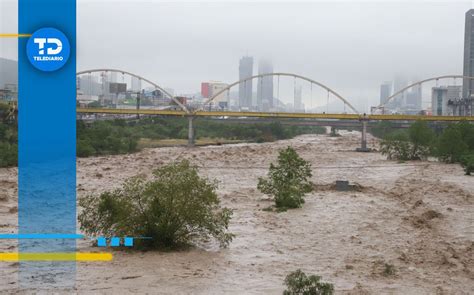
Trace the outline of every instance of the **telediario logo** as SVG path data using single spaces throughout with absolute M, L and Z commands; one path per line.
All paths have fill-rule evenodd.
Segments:
M 27 53 L 30 63 L 36 68 L 42 71 L 54 71 L 59 69 L 64 66 L 68 59 L 70 54 L 70 46 L 67 38 L 62 32 L 54 28 L 42 28 L 33 33 L 27 43 Z

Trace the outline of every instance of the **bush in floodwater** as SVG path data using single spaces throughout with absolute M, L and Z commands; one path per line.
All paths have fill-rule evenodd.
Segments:
M 474 152 L 473 154 L 461 156 L 461 164 L 464 169 L 466 175 L 471 175 L 471 173 L 474 173 Z
M 83 209 L 79 216 L 81 228 L 86 234 L 97 236 L 120 236 L 151 237 L 151 240 L 137 240 L 138 246 L 156 248 L 174 248 L 191 244 L 196 239 L 206 239 L 213 236 L 223 248 L 231 241 L 234 235 L 228 232 L 228 226 L 232 213 L 230 209 L 220 207 L 219 200 L 216 193 L 217 183 L 199 176 L 197 168 L 191 165 L 186 159 L 182 161 L 169 164 L 155 170 L 152 179 L 148 180 L 143 176 L 136 176 L 126 181 L 121 188 L 110 192 L 105 192 L 97 196 L 92 195 L 80 200 L 79 204 Z
M 285 279 L 285 284 L 288 288 L 282 293 L 285 295 L 329 295 L 334 294 L 334 288 L 333 284 L 329 283 L 321 282 L 321 277 L 314 275 L 307 276 L 304 272 L 298 269 L 288 275 Z
M 309 162 L 300 157 L 294 149 L 288 146 L 286 149 L 280 150 L 277 165 L 271 164 L 268 173 L 268 178 L 259 178 L 258 184 L 258 188 L 262 193 L 274 196 L 275 202 L 277 208 L 299 208 L 304 202 L 304 195 L 312 191 L 312 186 L 309 180 L 311 176 L 311 166 Z

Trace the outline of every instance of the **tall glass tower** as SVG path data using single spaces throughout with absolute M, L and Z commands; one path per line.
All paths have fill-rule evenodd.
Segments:
M 251 79 L 239 84 L 239 108 L 252 108 L 252 81 Z M 252 76 L 253 74 L 253 57 L 245 56 L 240 59 L 239 66 L 239 80 L 243 80 Z
M 465 28 L 464 51 L 464 68 L 463 75 L 465 76 L 474 77 L 474 8 L 466 12 L 465 21 Z M 474 80 L 464 79 L 463 84 L 463 98 L 467 98 L 474 94 Z

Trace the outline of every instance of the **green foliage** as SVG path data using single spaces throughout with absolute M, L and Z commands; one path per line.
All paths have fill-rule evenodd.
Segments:
M 445 162 L 452 163 L 459 162 L 462 156 L 468 152 L 468 146 L 463 140 L 462 134 L 456 125 L 449 125 L 443 132 L 440 136 L 438 140 L 437 149 L 437 154 L 440 159 Z
M 432 153 L 435 136 L 434 132 L 429 128 L 426 122 L 419 120 L 412 124 L 408 130 L 409 131 L 395 131 L 388 133 L 380 143 L 382 154 L 387 156 L 388 159 L 394 159 L 403 161 L 408 160 L 422 160 L 427 158 Z
M 304 202 L 304 195 L 312 191 L 312 186 L 309 180 L 311 176 L 311 167 L 310 163 L 300 157 L 294 149 L 288 146 L 285 150 L 280 150 L 277 165 L 271 164 L 268 173 L 268 178 L 259 178 L 257 187 L 262 193 L 274 196 L 275 200 L 275 204 L 277 208 L 299 208 Z
M 158 117 L 141 119 L 137 122 L 128 122 L 124 120 L 96 121 L 86 125 L 83 121 L 77 121 L 77 156 L 82 157 L 97 155 L 131 153 L 137 151 L 137 143 L 140 138 L 155 139 L 186 139 L 188 135 L 188 124 L 186 118 Z M 250 124 L 226 123 L 208 120 L 198 120 L 196 123 L 196 137 L 218 138 L 244 140 L 259 142 L 264 142 L 290 138 L 300 134 L 311 133 L 315 133 L 320 134 L 325 132 L 325 129 L 318 126 L 285 126 L 278 122 Z
M 17 127 L 16 122 L 8 123 L 2 123 L 0 120 L 0 167 L 9 167 L 17 165 L 18 152 L 18 148 L 17 143 L 18 142 Z
M 124 120 L 116 120 L 114 121 L 98 121 L 89 126 L 81 121 L 78 121 L 77 126 L 77 155 L 81 157 L 85 157 L 93 155 L 118 154 L 129 153 L 137 151 L 138 137 L 133 133 L 131 129 L 127 128 Z
M 285 284 L 288 289 L 283 292 L 284 295 L 329 295 L 334 294 L 334 288 L 333 284 L 329 283 L 321 282 L 321 277 L 314 275 L 307 276 L 304 272 L 298 269 L 286 276 L 285 280 Z
M 467 146 L 467 147 L 470 151 L 474 151 L 474 124 L 467 122 L 469 121 L 463 120 L 455 125 L 459 132 L 460 132 L 462 140 Z
M 431 152 L 433 147 L 433 142 L 435 138 L 435 134 L 429 127 L 425 121 L 418 120 L 410 126 L 408 130 L 408 134 L 411 145 L 411 148 L 409 158 L 413 160 L 417 160 L 426 159 Z
M 374 136 L 381 139 L 393 132 L 393 127 L 391 122 L 389 121 L 381 121 L 377 123 L 373 128 L 369 129 L 369 132 Z
M 474 153 L 471 154 L 462 156 L 460 160 L 461 162 L 461 164 L 465 171 L 466 175 L 472 175 L 470 174 L 474 172 Z
M 380 143 L 380 150 L 382 155 L 386 155 L 389 160 L 395 159 L 404 161 L 410 159 L 410 146 L 409 137 L 407 133 L 403 131 L 394 132 L 387 135 Z
M 87 107 L 90 108 L 98 108 L 102 107 L 101 103 L 98 101 L 95 101 L 88 103 Z
M 187 245 L 200 238 L 205 239 L 213 236 L 225 248 L 234 236 L 227 231 L 232 212 L 230 209 L 220 207 L 220 202 L 216 193 L 217 183 L 199 176 L 197 168 L 185 160 L 178 162 L 172 163 L 156 169 L 151 180 L 147 180 L 144 176 L 136 176 L 126 181 L 120 189 L 103 193 L 97 196 L 91 195 L 80 200 L 79 204 L 83 209 L 79 215 L 79 220 L 83 231 L 90 235 L 151 237 L 151 240 L 138 240 L 138 247 L 171 248 Z
M 394 265 L 388 263 L 384 263 L 384 267 L 383 274 L 385 276 L 391 276 L 395 275 L 396 272 L 395 267 Z

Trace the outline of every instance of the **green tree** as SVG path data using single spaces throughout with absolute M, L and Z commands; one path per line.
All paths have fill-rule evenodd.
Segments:
M 467 144 L 468 148 L 470 151 L 474 151 L 474 124 L 471 123 L 465 120 L 463 120 L 455 125 L 461 134 L 461 135 L 463 142 Z
M 462 156 L 467 153 L 468 149 L 468 145 L 463 141 L 462 134 L 455 125 L 449 125 L 443 132 L 440 136 L 438 141 L 437 148 L 437 154 L 439 158 L 443 161 L 450 163 L 460 162 L 459 161 Z
M 394 132 L 387 135 L 380 143 L 380 148 L 382 155 L 386 155 L 389 160 L 410 160 L 410 146 L 409 137 L 406 132 L 402 131 L 397 131 L 399 132 Z
M 0 142 L 0 167 L 8 167 L 17 166 L 18 150 L 17 144 L 12 144 L 4 142 Z
M 393 127 L 391 122 L 389 121 L 380 121 L 372 128 L 371 128 L 369 132 L 374 136 L 379 138 L 383 138 L 385 137 L 393 131 Z
M 330 295 L 334 294 L 334 288 L 333 284 L 329 283 L 321 282 L 321 277 L 314 275 L 307 276 L 304 272 L 298 269 L 286 276 L 285 280 L 285 284 L 288 288 L 282 293 L 285 295 Z
M 88 235 L 151 237 L 151 239 L 139 240 L 137 246 L 142 246 L 156 248 L 172 248 L 190 244 L 198 238 L 206 239 L 212 237 L 219 241 L 222 247 L 228 246 L 234 235 L 228 232 L 228 226 L 232 213 L 230 209 L 220 207 L 220 202 L 216 193 L 217 183 L 199 176 L 197 168 L 191 165 L 186 159 L 182 161 L 169 164 L 155 170 L 152 179 L 148 180 L 143 176 L 136 176 L 126 181 L 120 189 L 98 195 L 91 195 L 80 200 L 79 204 L 83 209 L 79 216 L 81 228 Z
M 474 172 L 474 154 L 469 154 L 471 155 L 465 155 L 461 157 L 461 164 L 465 171 L 466 175 L 472 175 L 470 174 Z
M 409 158 L 412 160 L 418 160 L 425 159 L 430 154 L 432 150 L 433 142 L 435 136 L 434 132 L 430 129 L 425 121 L 418 120 L 409 127 L 408 131 L 408 135 L 411 145 Z
M 292 208 L 299 208 L 304 202 L 304 195 L 312 191 L 312 185 L 309 179 L 312 176 L 310 163 L 300 157 L 294 149 L 288 146 L 286 149 L 280 150 L 277 165 L 272 164 L 271 162 L 268 174 L 268 178 L 259 178 L 257 188 L 263 193 L 274 196 L 276 207 L 281 209 Z
M 91 144 L 89 139 L 78 139 L 77 142 L 77 149 L 76 153 L 78 157 L 88 157 L 94 155 L 95 155 L 96 151 L 95 150 Z

